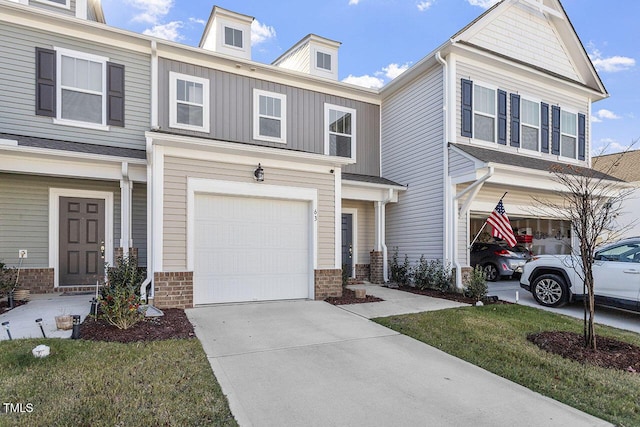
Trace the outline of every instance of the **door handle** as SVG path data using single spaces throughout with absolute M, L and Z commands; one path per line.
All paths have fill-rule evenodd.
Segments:
M 353 252 L 353 246 L 351 245 L 349 245 L 349 256 L 351 259 Z
M 633 274 L 640 274 L 640 271 L 635 269 L 626 269 L 628 270 L 623 270 L 624 273 Z
M 101 256 L 104 260 L 105 256 L 105 245 L 103 240 L 101 243 L 100 250 Z

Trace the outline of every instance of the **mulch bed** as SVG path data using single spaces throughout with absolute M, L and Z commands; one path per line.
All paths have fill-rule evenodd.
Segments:
M 437 290 L 432 289 L 428 289 L 420 290 L 420 289 L 408 286 L 401 286 L 396 289 L 403 291 L 427 296 L 437 298 L 445 299 L 462 303 L 473 305 L 477 302 L 475 299 L 467 297 L 461 294 L 453 292 L 444 292 Z M 512 303 L 500 300 L 486 300 L 482 302 L 485 304 L 510 304 Z
M 81 338 L 87 340 L 115 342 L 127 343 L 131 342 L 154 341 L 158 340 L 195 338 L 194 328 L 188 319 L 183 309 L 163 309 L 164 316 L 152 318 L 146 318 L 126 330 L 119 329 L 103 320 L 88 316 L 81 325 L 80 334 Z
M 3 301 L 0 301 L 0 313 L 2 313 L 10 310 L 9 305 L 7 300 Z M 14 308 L 18 307 L 19 306 L 24 305 L 28 303 L 28 301 L 22 301 L 14 300 Z
M 336 305 L 343 305 L 365 303 L 385 301 L 382 299 L 378 298 L 371 295 L 366 295 L 366 298 L 355 298 L 355 291 L 351 290 L 352 289 L 343 288 L 343 293 L 342 297 L 330 297 L 325 299 L 325 301 L 331 304 Z
M 561 331 L 548 331 L 528 335 L 527 339 L 542 349 L 554 354 L 585 364 L 595 365 L 600 367 L 617 369 L 635 373 L 640 372 L 640 347 L 611 338 L 596 336 L 596 351 L 585 348 L 583 335 L 571 332 Z

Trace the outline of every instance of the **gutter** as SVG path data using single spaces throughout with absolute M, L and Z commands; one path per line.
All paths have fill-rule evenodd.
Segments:
M 146 148 L 147 154 L 147 232 L 147 274 L 145 279 L 140 286 L 140 296 L 147 304 L 152 305 L 154 294 L 153 286 L 151 286 L 151 291 L 149 297 L 146 293 L 146 287 L 150 284 L 152 284 L 154 274 L 153 255 L 154 242 L 153 229 L 153 213 L 153 175 L 152 171 L 153 167 L 153 147 L 151 138 L 147 138 L 147 144 Z
M 381 238 L 380 240 L 381 247 L 383 254 L 383 282 L 386 283 L 389 281 L 388 264 L 388 250 L 386 244 L 386 212 L 380 216 L 380 230 L 379 230 Z M 384 212 L 386 204 L 392 200 L 393 196 L 393 189 L 389 188 L 387 197 L 382 203 L 383 212 Z

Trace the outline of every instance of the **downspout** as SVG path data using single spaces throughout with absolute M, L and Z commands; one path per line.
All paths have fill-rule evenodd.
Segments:
M 380 236 L 380 241 L 381 247 L 383 254 L 383 282 L 386 283 L 389 281 L 388 272 L 388 250 L 386 244 L 386 204 L 392 200 L 393 196 L 393 189 L 389 188 L 387 198 L 382 202 L 381 209 L 379 230 Z

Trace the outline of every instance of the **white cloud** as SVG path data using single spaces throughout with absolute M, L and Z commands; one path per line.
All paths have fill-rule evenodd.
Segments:
M 190 23 L 193 23 L 203 25 L 203 26 L 206 25 L 207 21 L 206 20 L 192 17 L 190 17 L 189 20 Z
M 434 1 L 422 1 L 418 3 L 417 2 L 417 6 L 418 10 L 422 12 L 427 10 L 433 5 Z
M 627 150 L 631 147 L 628 145 L 622 144 L 615 140 L 611 138 L 602 138 L 596 146 L 595 144 L 591 154 L 595 156 L 611 153 L 622 152 Z
M 347 4 L 352 5 L 356 5 L 358 4 L 360 0 L 349 0 L 349 3 Z
M 488 9 L 489 8 L 500 1 L 501 0 L 467 0 L 470 5 L 474 6 L 478 6 L 484 9 Z
M 173 41 L 177 41 L 183 39 L 178 30 L 183 27 L 183 23 L 180 21 L 173 21 L 166 24 L 161 24 L 155 25 L 150 29 L 143 30 L 143 34 L 157 37 L 163 39 Z
M 604 58 L 599 50 L 594 48 L 589 56 L 591 59 L 597 71 L 602 72 L 616 72 L 625 71 L 632 68 L 637 64 L 634 58 L 622 56 L 615 56 Z
M 264 42 L 276 36 L 276 32 L 274 28 L 265 24 L 261 24 L 256 18 L 252 23 L 251 28 L 251 41 L 252 45 L 256 45 Z
M 598 123 L 602 122 L 602 120 L 596 116 L 594 116 L 592 115 L 590 119 L 592 123 Z
M 384 79 L 368 75 L 358 76 L 349 75 L 349 76 L 342 80 L 343 82 L 360 86 L 368 88 L 377 89 L 381 88 L 384 84 Z
M 157 24 L 159 20 L 168 14 L 173 5 L 173 0 L 127 0 L 128 3 L 135 8 L 140 10 L 141 12 L 133 17 L 133 20 L 139 22 L 146 22 L 152 24 Z
M 608 119 L 612 120 L 618 119 L 622 118 L 611 111 L 605 109 L 601 109 L 596 112 L 596 116 L 600 119 Z
M 411 63 L 406 63 L 402 65 L 399 65 L 395 63 L 390 63 L 387 67 L 383 67 L 382 70 L 384 73 L 385 77 L 386 77 L 391 80 L 397 77 L 409 68 L 410 64 Z

